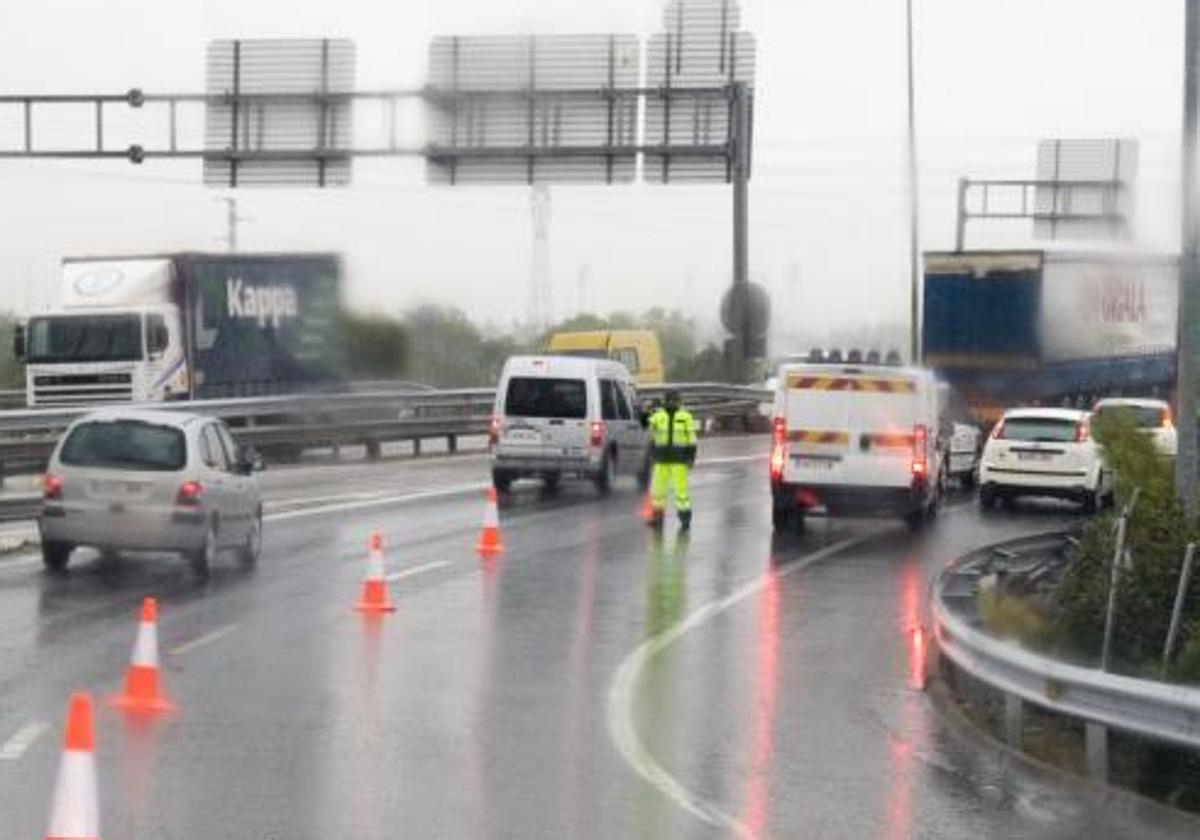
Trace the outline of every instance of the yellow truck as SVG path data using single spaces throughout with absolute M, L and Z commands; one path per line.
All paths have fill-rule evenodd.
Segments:
M 546 343 L 545 350 L 552 354 L 596 358 L 608 358 L 624 364 L 639 385 L 659 384 L 664 382 L 665 375 L 661 349 L 657 336 L 652 330 L 631 329 L 627 330 L 610 330 L 563 332 L 553 334 Z

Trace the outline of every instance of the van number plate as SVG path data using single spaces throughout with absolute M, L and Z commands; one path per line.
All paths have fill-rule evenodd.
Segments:
M 792 458 L 793 463 L 796 467 L 800 468 L 822 470 L 832 470 L 836 462 L 833 459 L 799 455 Z

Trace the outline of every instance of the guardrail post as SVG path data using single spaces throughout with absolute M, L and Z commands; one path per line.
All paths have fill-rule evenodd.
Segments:
M 365 441 L 366 454 L 368 461 L 378 461 L 381 457 L 381 445 L 380 441 L 373 439 L 369 439 Z
M 1107 780 L 1108 774 L 1108 730 L 1103 724 L 1088 722 L 1085 726 L 1085 746 L 1088 772 L 1090 776 L 1102 781 Z
M 5 474 L 4 463 L 0 460 L 0 489 L 3 489 L 5 485 Z
M 1005 695 L 1004 722 L 1004 730 L 1005 740 L 1008 746 L 1020 751 L 1023 745 L 1023 701 L 1020 696 L 1010 693 Z
M 418 458 L 421 454 L 421 447 L 422 443 L 420 438 L 413 438 L 413 456 Z
M 447 446 L 449 454 L 457 454 L 457 435 L 449 435 L 447 438 Z

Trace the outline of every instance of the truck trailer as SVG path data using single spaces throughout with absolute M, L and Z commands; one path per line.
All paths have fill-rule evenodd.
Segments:
M 977 420 L 992 423 L 1007 406 L 1030 405 L 1088 408 L 1100 397 L 1118 395 L 1169 398 L 1175 379 L 1176 316 L 1179 267 L 1176 256 L 1097 252 L 1091 253 L 1042 250 L 987 251 L 925 252 L 923 343 L 923 360 L 965 396 Z
M 149 256 L 69 258 L 62 263 L 60 308 L 31 317 L 18 335 L 16 348 L 26 361 L 27 404 L 45 406 L 243 397 L 338 389 L 344 381 L 344 351 L 340 323 L 340 257 L 330 254 L 227 254 L 179 253 Z

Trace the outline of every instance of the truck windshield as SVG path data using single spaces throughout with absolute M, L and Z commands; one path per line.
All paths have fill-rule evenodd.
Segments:
M 131 361 L 142 359 L 142 337 L 141 318 L 136 315 L 104 315 L 36 318 L 31 320 L 28 331 L 28 360 L 33 363 L 60 362 Z

